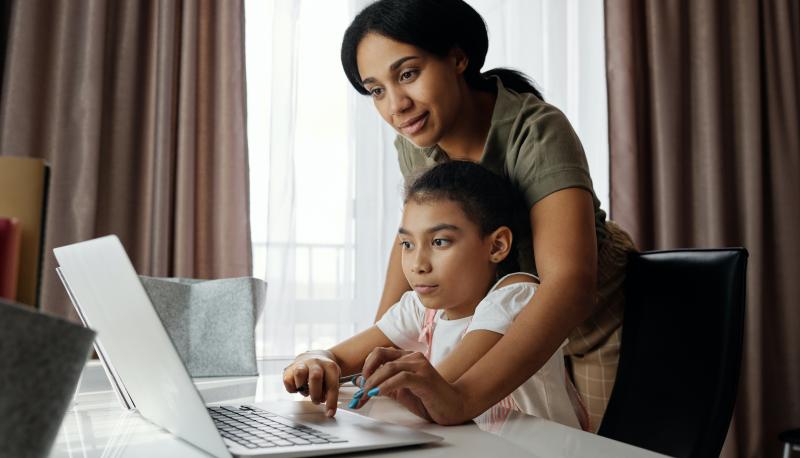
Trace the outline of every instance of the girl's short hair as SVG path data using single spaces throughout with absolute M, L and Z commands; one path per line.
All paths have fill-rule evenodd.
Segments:
M 485 237 L 504 225 L 510 229 L 513 235 L 520 226 L 517 213 L 521 200 L 521 195 L 512 187 L 508 181 L 475 162 L 454 160 L 440 163 L 423 173 L 406 186 L 404 197 L 404 203 L 411 201 L 422 203 L 449 200 L 458 203 L 468 219 L 478 227 L 481 237 Z M 498 267 L 498 276 L 519 271 L 516 237 L 512 237 L 512 245 L 510 253 Z
M 347 78 L 358 92 L 365 95 L 370 94 L 361 84 L 362 79 L 358 70 L 356 51 L 361 40 L 369 33 L 375 33 L 397 41 L 409 44 L 440 57 L 445 57 L 453 48 L 459 48 L 468 56 L 469 62 L 464 74 L 465 80 L 470 87 L 481 90 L 494 91 L 495 85 L 490 76 L 498 76 L 504 86 L 519 93 L 531 93 L 543 100 L 542 94 L 525 74 L 512 69 L 498 68 L 481 73 L 488 48 L 488 34 L 485 22 L 478 12 L 462 0 L 379 0 L 367 6 L 354 19 L 344 34 L 341 51 L 341 61 Z

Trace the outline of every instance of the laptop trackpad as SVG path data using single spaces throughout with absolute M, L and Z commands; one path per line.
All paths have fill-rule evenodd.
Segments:
M 283 416 L 288 416 L 314 414 L 321 414 L 324 418 L 325 414 L 325 404 L 314 405 L 312 402 L 306 401 L 275 401 L 273 402 L 262 402 L 251 404 L 257 407 L 261 408 L 275 414 Z

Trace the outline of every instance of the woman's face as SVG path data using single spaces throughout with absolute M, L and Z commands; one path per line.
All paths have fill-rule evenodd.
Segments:
M 478 226 L 469 220 L 459 204 L 451 200 L 438 200 L 419 203 L 411 199 L 406 203 L 398 236 L 401 244 L 401 258 L 404 274 L 426 308 L 447 310 L 448 319 L 455 319 L 472 315 L 477 304 L 484 296 L 496 273 L 496 263 L 492 259 L 493 234 L 482 238 Z
M 468 60 L 459 52 L 453 52 L 449 57 L 441 58 L 418 48 L 374 33 L 369 33 L 360 42 L 357 49 L 358 70 L 364 87 L 369 92 L 378 111 L 385 121 L 399 133 L 419 147 L 429 147 L 439 143 L 455 123 L 462 106 L 463 91 L 466 86 L 462 76 Z

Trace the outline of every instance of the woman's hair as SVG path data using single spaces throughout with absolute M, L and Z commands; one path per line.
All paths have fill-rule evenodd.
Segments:
M 459 204 L 468 219 L 477 225 L 481 238 L 489 235 L 501 226 L 505 226 L 511 229 L 512 234 L 516 233 L 517 225 L 515 216 L 520 197 L 515 189 L 504 179 L 480 165 L 472 162 L 455 160 L 441 163 L 428 170 L 409 184 L 405 190 L 404 204 L 411 200 L 420 203 L 448 200 Z M 498 266 L 498 275 L 516 272 L 519 268 L 517 257 L 516 242 L 512 236 L 512 245 L 509 254 Z
M 459 48 L 468 56 L 468 65 L 463 75 L 467 84 L 474 89 L 492 91 L 495 86 L 492 76 L 498 76 L 505 87 L 519 93 L 531 93 L 543 100 L 542 94 L 525 74 L 512 69 L 498 68 L 481 73 L 488 48 L 488 35 L 486 25 L 479 13 L 462 0 L 379 0 L 363 9 L 354 19 L 344 34 L 341 52 L 342 64 L 347 78 L 358 92 L 365 95 L 370 94 L 361 84 L 362 79 L 358 71 L 356 51 L 361 40 L 369 33 L 375 33 L 403 43 L 409 44 L 440 57 L 446 57 L 452 49 Z

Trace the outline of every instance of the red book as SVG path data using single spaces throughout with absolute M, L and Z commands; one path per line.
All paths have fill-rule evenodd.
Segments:
M 19 259 L 21 244 L 21 227 L 19 221 L 15 218 L 0 217 L 0 297 L 15 301 L 17 293 L 17 287 L 19 271 Z

